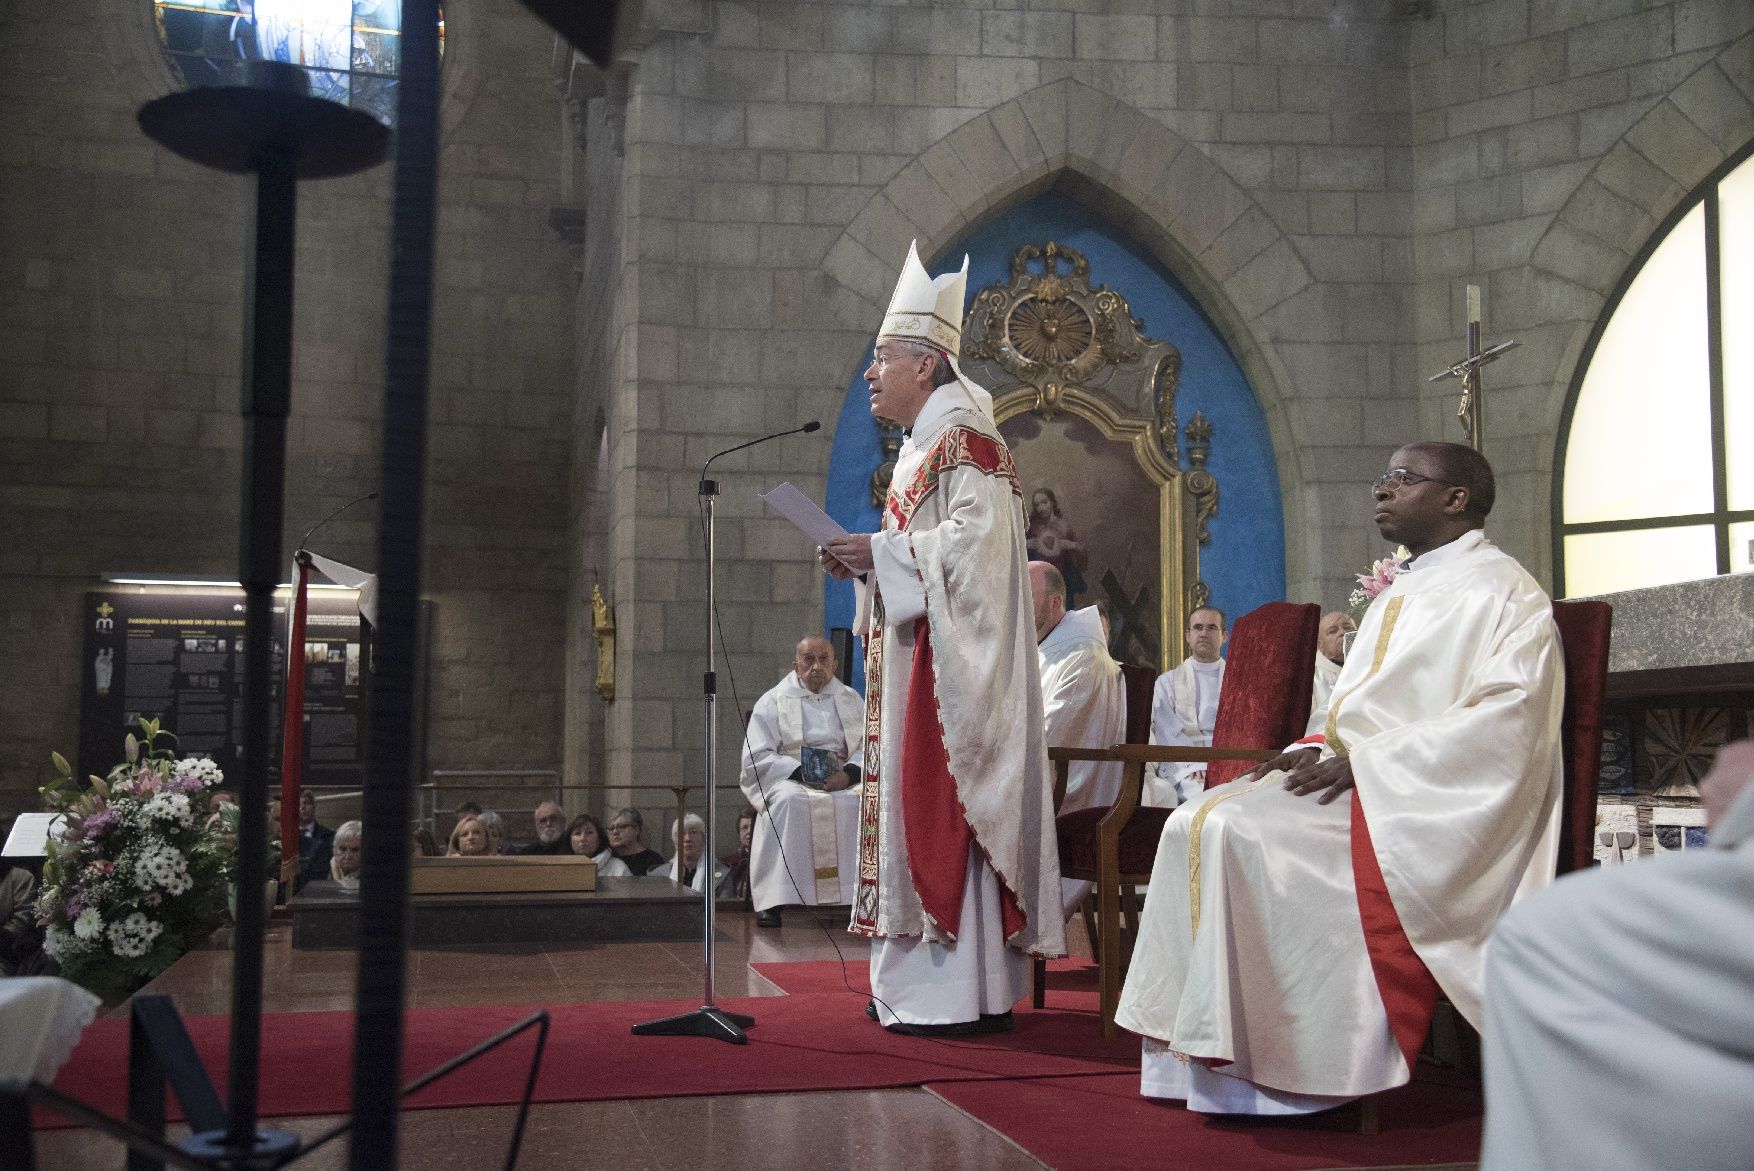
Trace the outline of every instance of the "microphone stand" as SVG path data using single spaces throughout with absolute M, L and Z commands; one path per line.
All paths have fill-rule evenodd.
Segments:
M 714 964 L 716 891 L 712 873 L 716 857 L 715 844 L 717 753 L 716 718 L 716 539 L 715 520 L 719 483 L 705 477 L 712 463 L 723 456 L 779 438 L 819 430 L 820 422 L 812 421 L 800 427 L 753 440 L 713 455 L 703 466 L 698 492 L 702 504 L 706 561 L 705 600 L 706 669 L 703 678 L 705 729 L 705 849 L 697 868 L 706 867 L 703 924 L 704 982 L 702 1007 L 694 1011 L 632 1026 L 633 1035 L 703 1036 L 741 1045 L 748 1043 L 744 1030 L 755 1025 L 753 1016 L 730 1012 L 715 1005 Z M 681 879 L 681 835 L 679 822 L 677 837 L 677 880 Z

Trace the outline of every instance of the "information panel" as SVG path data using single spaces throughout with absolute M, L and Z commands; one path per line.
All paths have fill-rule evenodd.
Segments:
M 78 767 L 81 775 L 104 774 L 121 759 L 123 736 L 137 729 L 137 717 L 155 718 L 176 735 L 180 754 L 212 756 L 231 779 L 241 767 L 244 606 L 243 590 L 221 587 L 119 587 L 86 593 L 83 610 L 82 713 Z M 363 774 L 365 690 L 361 626 L 354 591 L 312 590 L 309 595 L 303 663 L 306 674 L 305 780 L 312 784 L 360 784 Z M 271 699 L 274 746 L 269 784 L 278 784 L 281 713 L 290 590 L 279 591 L 274 602 Z

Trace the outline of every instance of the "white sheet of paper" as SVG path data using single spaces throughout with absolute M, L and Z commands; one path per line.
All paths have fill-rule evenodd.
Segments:
M 847 531 L 790 482 L 783 482 L 760 496 L 767 504 L 791 522 L 818 546 L 825 546 L 832 540 L 847 536 Z
M 46 845 L 52 831 L 58 838 L 60 831 L 57 823 L 63 820 L 64 814 L 48 812 L 28 812 L 17 815 L 3 850 L 0 850 L 0 857 L 32 858 L 43 857 L 46 853 Z

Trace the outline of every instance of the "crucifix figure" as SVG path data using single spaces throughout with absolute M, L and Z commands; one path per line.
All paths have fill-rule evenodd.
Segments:
M 1479 286 L 1466 286 L 1468 319 L 1466 338 L 1467 352 L 1463 359 L 1427 380 L 1433 382 L 1454 377 L 1462 379 L 1462 390 L 1457 413 L 1469 445 L 1478 452 L 1483 452 L 1483 399 L 1480 368 L 1521 343 L 1514 340 L 1501 343 L 1483 351 L 1480 347 L 1481 321 L 1481 291 Z

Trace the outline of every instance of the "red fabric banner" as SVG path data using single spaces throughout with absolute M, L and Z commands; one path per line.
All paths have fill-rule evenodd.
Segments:
M 280 819 L 281 855 L 283 863 L 298 859 L 299 804 L 301 784 L 306 666 L 304 654 L 309 564 L 301 559 L 296 562 L 296 573 L 287 657 L 287 680 L 284 688 Z

